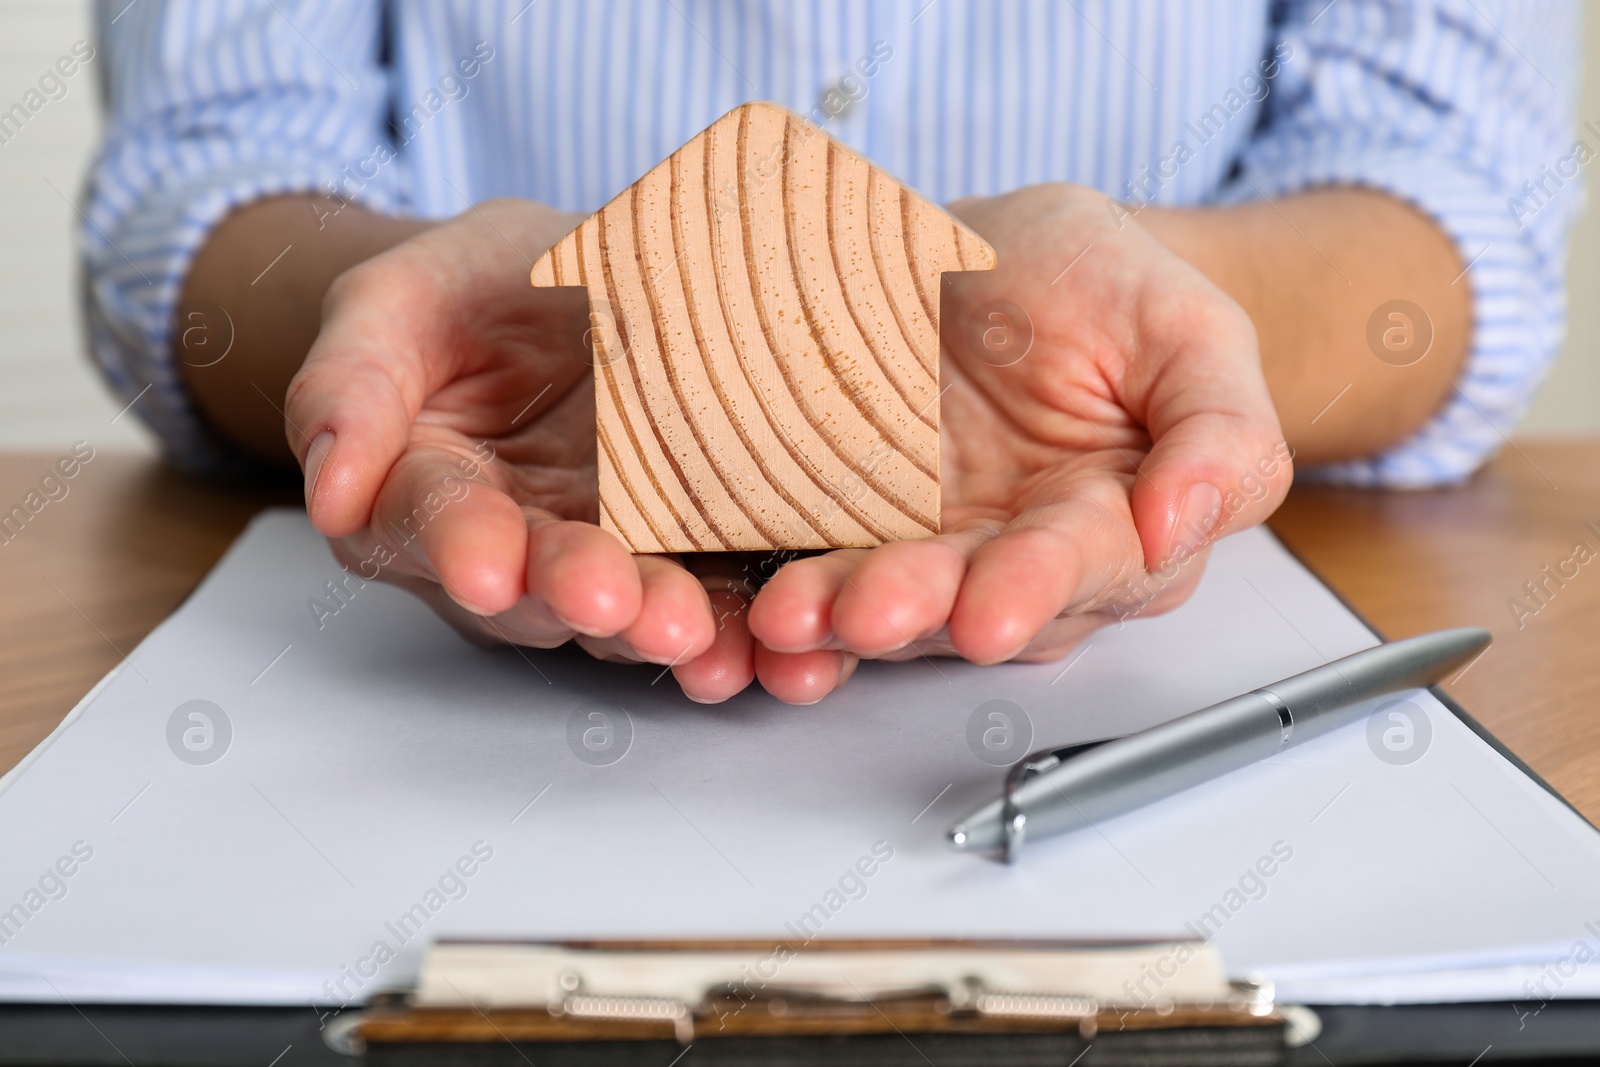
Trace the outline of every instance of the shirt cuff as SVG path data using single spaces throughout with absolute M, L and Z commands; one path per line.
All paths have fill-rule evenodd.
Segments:
M 194 258 L 215 227 L 234 210 L 265 197 L 296 193 L 326 197 L 335 186 L 336 169 L 315 161 L 265 166 L 257 161 L 243 161 L 137 196 L 128 205 L 115 205 L 115 189 L 91 190 L 89 207 L 81 233 L 87 263 L 83 299 L 91 356 L 124 403 L 157 433 L 170 460 L 181 469 L 208 474 L 233 474 L 256 467 L 208 425 L 187 393 L 173 350 L 176 307 Z M 378 211 L 395 212 L 397 196 L 375 181 L 353 190 L 347 181 L 339 196 Z M 232 344 L 234 325 L 224 308 L 224 323 L 205 323 L 209 344 Z M 293 263 L 271 265 L 293 270 Z M 284 259 L 295 255 L 290 244 Z

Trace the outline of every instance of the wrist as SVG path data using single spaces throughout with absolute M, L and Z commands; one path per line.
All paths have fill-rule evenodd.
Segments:
M 199 314 L 204 325 L 219 308 L 231 330 L 224 358 L 211 359 L 211 349 L 190 353 L 185 346 L 192 337 L 215 344 L 208 331 L 174 331 L 172 353 L 191 399 L 213 431 L 244 451 L 270 463 L 287 464 L 294 460 L 285 440 L 282 406 L 288 383 L 300 367 L 320 327 L 322 299 L 338 274 L 426 229 L 431 223 L 388 217 L 322 197 L 302 194 L 266 199 L 240 208 L 217 225 L 192 263 L 177 310 L 178 318 Z
M 1145 209 L 1137 220 L 1166 247 L 1196 267 L 1242 306 L 1256 327 L 1261 364 L 1289 442 L 1310 463 L 1376 456 L 1422 426 L 1445 402 L 1463 362 L 1471 336 L 1473 310 L 1468 286 L 1456 284 L 1466 272 L 1452 241 L 1436 222 L 1410 205 L 1373 189 L 1327 187 L 1270 200 L 1213 209 Z M 1411 362 L 1396 362 L 1375 351 L 1368 336 L 1373 316 L 1389 302 L 1404 299 L 1419 310 L 1429 343 Z
M 1248 212 L 1227 208 L 1197 209 L 1161 208 L 1152 206 L 1144 209 L 1136 216 L 1138 223 L 1170 251 L 1187 262 L 1241 306 L 1261 331 L 1262 284 L 1258 271 L 1264 259 L 1269 257 L 1271 244 L 1255 231 L 1257 225 Z

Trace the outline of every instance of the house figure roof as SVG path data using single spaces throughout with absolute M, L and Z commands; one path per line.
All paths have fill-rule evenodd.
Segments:
M 532 266 L 534 286 L 583 286 L 589 295 L 595 394 L 600 523 L 638 553 L 867 546 L 939 532 L 939 305 L 941 272 L 992 269 L 994 251 L 971 230 L 802 118 L 770 103 L 748 103 L 721 117 L 557 243 Z

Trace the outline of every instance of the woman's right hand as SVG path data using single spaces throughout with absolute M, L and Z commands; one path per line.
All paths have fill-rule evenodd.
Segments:
M 497 200 L 481 204 L 347 270 L 328 288 L 320 333 L 286 395 L 287 434 L 305 475 L 307 511 L 342 563 L 365 580 L 385 580 L 413 591 L 465 634 L 486 642 L 551 647 L 573 639 L 597 658 L 668 665 L 688 697 L 705 702 L 725 700 L 751 683 L 758 654 L 744 621 L 751 584 L 738 581 L 739 562 L 730 556 L 695 557 L 692 574 L 676 556 L 634 555 L 597 523 L 593 374 L 585 336 L 589 308 L 581 290 L 533 290 L 527 277 L 532 261 L 583 220 L 526 200 Z M 762 650 L 764 683 L 781 699 L 804 704 L 820 698 L 854 665 L 833 654 L 773 655 Z

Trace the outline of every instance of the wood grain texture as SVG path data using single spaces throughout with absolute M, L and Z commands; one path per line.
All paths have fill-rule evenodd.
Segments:
M 1474 663 L 1443 686 L 1459 703 L 1593 822 L 1600 824 L 1600 674 L 1593 666 L 1600 615 L 1600 560 L 1585 565 L 1532 616 L 1519 618 L 1509 607 L 1514 599 L 1528 600 L 1524 586 L 1572 555 L 1578 540 L 1600 550 L 1600 541 L 1586 524 L 1600 525 L 1600 441 L 1592 438 L 1542 441 L 1517 440 L 1463 488 L 1417 492 L 1380 492 L 1312 486 L 1296 487 L 1269 526 L 1388 640 L 1454 626 L 1480 626 L 1491 630 L 1495 643 Z
M 939 531 L 939 298 L 942 271 L 992 269 L 995 254 L 979 236 L 804 120 L 774 105 L 754 102 L 735 109 L 674 153 L 551 249 L 531 269 L 534 286 L 581 286 L 589 293 L 595 381 L 600 523 L 637 552 L 850 547 L 925 536 Z
M 132 653 L 136 645 L 180 604 L 255 514 L 267 504 L 297 504 L 304 496 L 289 479 L 275 486 L 225 486 L 180 475 L 154 458 L 101 451 L 69 483 L 66 497 L 49 503 L 19 531 L 11 527 L 0 539 L 0 710 L 0 773 L 11 768 L 53 729 L 98 680 Z M 37 487 L 60 453 L 0 455 L 0 509 L 9 509 Z
M 913 995 L 875 1000 L 872 1004 L 789 1000 L 781 1013 L 771 1010 L 769 1000 L 745 1000 L 730 994 L 695 1014 L 692 1034 L 699 1040 L 740 1037 L 938 1034 L 1030 1034 L 1152 1031 L 1188 1027 L 1233 1027 L 1267 1031 L 1283 1026 L 1283 1017 L 1275 1013 L 1263 1016 L 1224 1004 L 1151 1007 L 1139 1009 L 1105 1008 L 1084 1027 L 1077 1017 L 987 1016 L 953 1012 L 934 995 Z M 618 1040 L 672 1040 L 678 1035 L 671 1020 L 630 1021 L 552 1015 L 548 1009 L 492 1008 L 488 1009 L 418 1008 L 386 1005 L 366 1016 L 359 1033 L 369 1045 L 390 1047 L 416 1043 L 442 1044 Z

